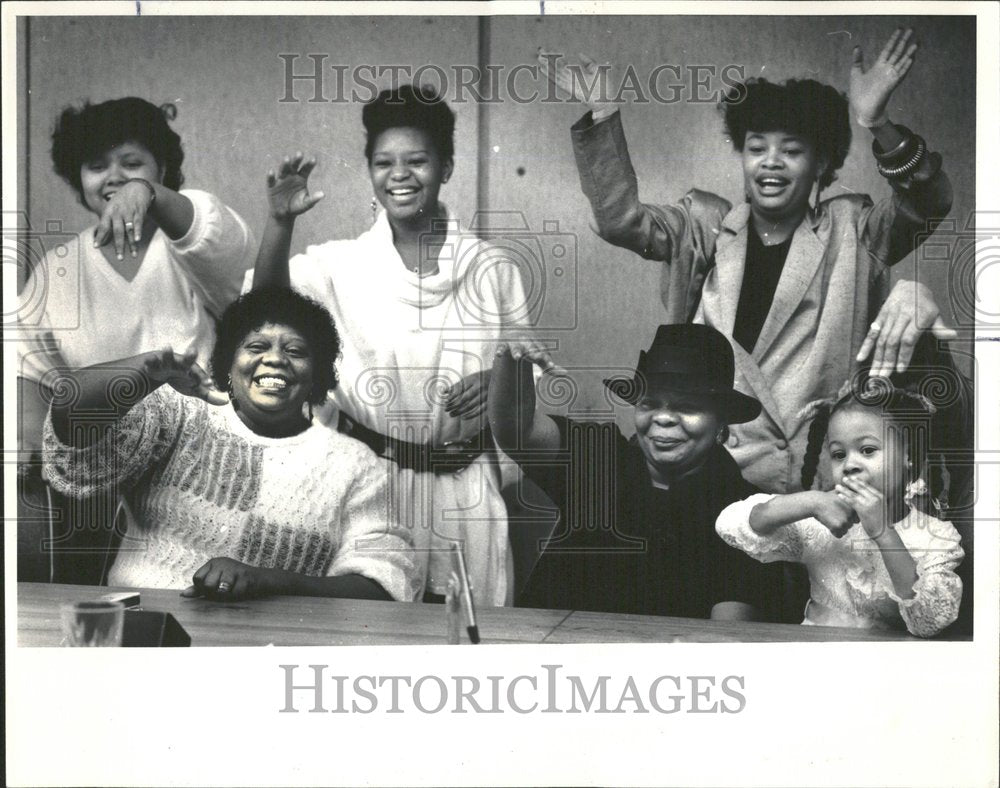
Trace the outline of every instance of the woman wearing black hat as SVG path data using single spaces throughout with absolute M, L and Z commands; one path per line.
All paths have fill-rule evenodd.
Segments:
M 580 422 L 536 412 L 531 363 L 554 375 L 565 375 L 542 346 L 532 342 L 504 344 L 496 355 L 488 400 L 491 426 L 498 443 L 559 507 L 560 519 L 517 602 L 525 606 L 692 617 L 749 619 L 773 616 L 781 594 L 781 570 L 753 566 L 714 534 L 714 523 L 719 511 L 754 488 L 741 477 L 738 466 L 724 447 L 729 424 L 746 423 L 760 414 L 760 402 L 733 389 L 734 361 L 730 343 L 715 329 L 699 324 L 660 325 L 650 349 L 640 354 L 634 378 L 604 381 L 611 391 L 634 406 L 635 437 L 627 439 L 613 423 Z

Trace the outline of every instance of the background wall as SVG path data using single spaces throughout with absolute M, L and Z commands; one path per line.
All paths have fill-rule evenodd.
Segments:
M 693 65 L 743 65 L 747 76 L 818 78 L 846 91 L 853 43 L 861 43 L 870 63 L 896 24 L 913 26 L 921 43 L 916 64 L 890 105 L 893 119 L 918 131 L 943 155 L 955 188 L 953 215 L 961 228 L 974 208 L 975 96 L 975 21 L 969 18 L 805 17 L 688 17 L 329 18 L 325 17 L 235 18 L 32 18 L 24 25 L 23 98 L 28 111 L 22 152 L 22 188 L 33 227 L 54 219 L 76 232 L 94 221 L 51 170 L 49 137 L 57 112 L 68 103 L 133 95 L 177 104 L 175 126 L 185 143 L 185 185 L 213 191 L 259 229 L 265 214 L 263 175 L 284 151 L 316 152 L 321 162 L 312 180 L 328 197 L 298 224 L 293 250 L 333 237 L 354 237 L 371 224 L 370 198 L 358 103 L 311 103 L 312 87 L 297 83 L 298 103 L 281 103 L 286 70 L 279 53 L 299 53 L 296 72 L 312 70 L 307 53 L 328 53 L 326 64 L 474 65 L 487 62 L 507 69 L 534 62 L 537 46 L 574 54 L 581 51 L 615 64 L 614 85 L 631 63 L 643 82 L 658 64 L 676 64 L 687 81 Z M 569 407 L 575 411 L 605 411 L 609 408 L 598 379 L 609 369 L 626 368 L 650 339 L 662 313 L 658 291 L 659 266 L 602 242 L 589 230 L 590 211 L 578 185 L 568 128 L 583 112 L 577 104 L 512 101 L 501 81 L 500 102 L 457 104 L 456 174 L 442 194 L 467 225 L 479 207 L 521 244 L 522 262 L 537 303 L 544 338 L 559 342 L 559 360 L 577 371 L 578 393 Z M 694 186 L 718 193 L 735 203 L 742 199 L 742 175 L 713 102 L 641 103 L 632 102 L 622 113 L 644 201 L 673 202 Z M 887 195 L 889 188 L 875 170 L 868 133 L 855 125 L 852 152 L 829 193 L 845 190 Z M 933 288 L 948 320 L 953 318 L 947 268 L 922 266 L 918 276 Z M 545 86 L 525 72 L 516 81 L 520 96 Z M 898 265 L 896 275 L 914 275 L 913 260 Z M 971 355 L 971 340 L 962 339 L 954 349 Z M 326 93 L 335 94 L 333 71 L 327 71 Z M 717 78 L 709 78 L 707 91 L 725 87 Z M 679 81 L 666 73 L 660 89 Z

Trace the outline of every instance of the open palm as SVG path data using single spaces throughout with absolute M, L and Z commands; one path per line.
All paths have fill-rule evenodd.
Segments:
M 903 81 L 914 61 L 914 56 L 918 46 L 916 42 L 911 42 L 913 30 L 902 31 L 898 28 L 890 38 L 876 60 L 867 71 L 864 67 L 864 57 L 860 46 L 854 47 L 853 62 L 850 77 L 849 97 L 852 108 L 858 120 L 867 125 L 873 124 L 883 116 L 890 97 L 898 85 Z
M 586 105 L 591 111 L 596 112 L 606 109 L 616 109 L 617 105 L 608 100 L 608 65 L 598 65 L 593 59 L 582 53 L 578 54 L 582 65 L 571 66 L 563 62 L 554 62 L 556 54 L 539 47 L 537 54 L 539 62 L 547 78 L 558 90 L 560 94 Z
M 202 399 L 213 405 L 226 405 L 229 401 L 228 396 L 216 388 L 210 376 L 196 363 L 196 354 L 192 349 L 183 354 L 175 353 L 170 347 L 163 350 L 146 354 L 143 369 L 149 379 L 158 383 L 168 384 L 183 395 Z
M 297 216 L 308 211 L 323 198 L 324 194 L 320 191 L 310 195 L 308 188 L 308 177 L 316 165 L 316 160 L 313 156 L 305 160 L 302 153 L 298 152 L 293 156 L 285 156 L 277 172 L 270 170 L 267 176 L 267 184 L 269 207 L 271 214 L 275 219 L 282 220 Z

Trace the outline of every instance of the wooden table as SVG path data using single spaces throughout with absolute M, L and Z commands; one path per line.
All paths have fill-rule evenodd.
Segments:
M 171 613 L 191 636 L 193 646 L 279 646 L 437 644 L 445 643 L 446 615 L 442 605 L 294 597 L 283 597 L 228 603 L 183 598 L 174 590 L 140 589 L 142 609 Z M 674 642 L 753 642 L 914 640 L 908 634 L 841 628 L 736 622 L 730 623 L 693 619 L 609 614 L 578 611 L 507 608 L 485 608 L 478 611 L 480 633 L 485 644 Z M 57 646 L 61 639 L 58 608 L 62 602 L 96 599 L 103 594 L 128 589 L 19 582 L 18 587 L 18 646 Z

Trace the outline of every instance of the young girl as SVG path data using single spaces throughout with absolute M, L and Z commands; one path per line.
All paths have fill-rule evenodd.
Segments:
M 958 533 L 951 524 L 914 507 L 914 499 L 927 494 L 922 446 L 933 407 L 920 397 L 884 384 L 845 394 L 832 404 L 822 403 L 812 425 L 802 482 L 805 492 L 774 496 L 759 494 L 731 505 L 720 514 L 715 528 L 725 541 L 763 562 L 786 560 L 804 563 L 810 576 L 811 594 L 803 624 L 908 630 L 919 637 L 932 637 L 957 619 L 963 584 L 954 571 L 964 557 Z M 810 491 L 824 430 L 835 486 L 830 492 Z

